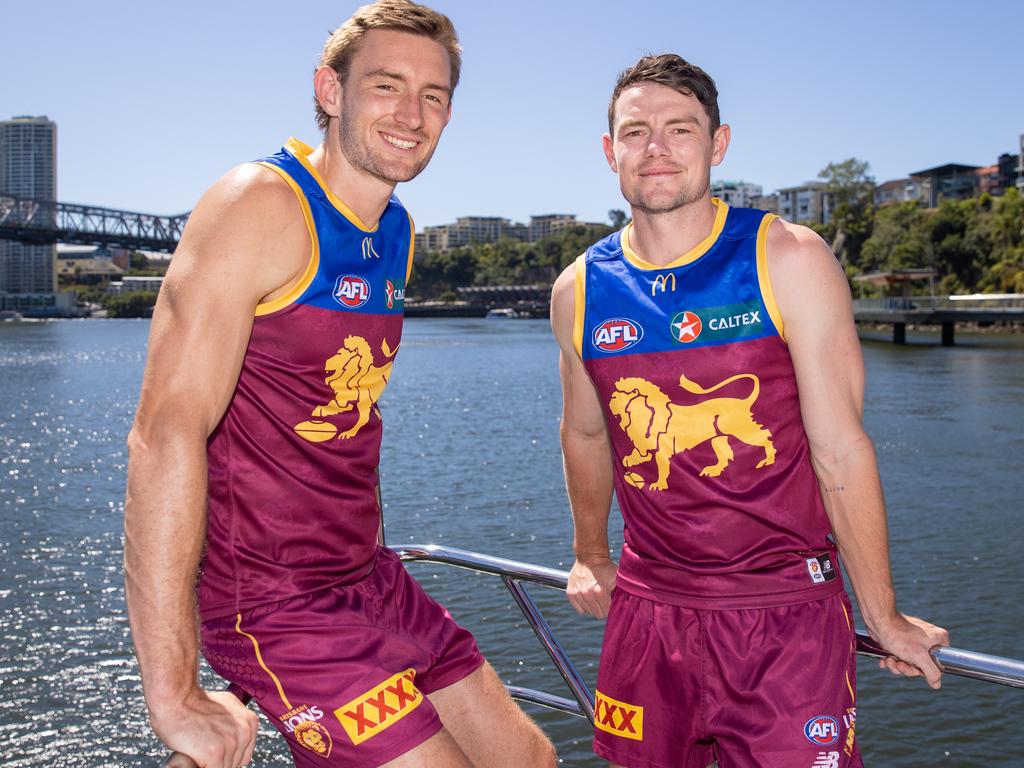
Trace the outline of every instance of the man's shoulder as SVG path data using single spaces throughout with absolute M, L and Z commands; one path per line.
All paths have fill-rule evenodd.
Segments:
M 585 259 L 587 261 L 610 258 L 622 255 L 622 246 L 621 242 L 622 230 L 616 230 L 589 246 L 584 253 Z
M 806 226 L 790 222 L 780 217 L 776 217 L 769 226 L 767 243 L 770 250 L 776 250 L 781 249 L 786 251 L 828 248 L 823 239 L 812 229 Z

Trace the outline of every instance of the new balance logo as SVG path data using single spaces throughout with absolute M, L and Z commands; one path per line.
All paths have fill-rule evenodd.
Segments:
M 811 767 L 812 768 L 838 768 L 839 764 L 839 752 L 835 751 L 829 752 L 819 752 Z
M 410 668 L 389 678 L 374 688 L 333 712 L 344 728 L 353 744 L 357 745 L 377 734 L 399 720 L 417 707 L 423 700 L 423 695 L 414 685 L 415 670 Z
M 608 697 L 597 690 L 595 706 L 595 723 L 596 727 L 614 735 L 630 739 L 643 741 L 643 707 L 630 705 Z

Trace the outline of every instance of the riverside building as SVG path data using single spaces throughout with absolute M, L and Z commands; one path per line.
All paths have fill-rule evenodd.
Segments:
M 18 116 L 0 123 L 0 193 L 46 201 L 56 201 L 56 124 L 45 117 Z M 56 244 L 39 245 L 0 240 L 0 309 L 14 310 L 23 314 L 41 316 L 66 314 L 71 311 L 74 297 L 57 293 Z

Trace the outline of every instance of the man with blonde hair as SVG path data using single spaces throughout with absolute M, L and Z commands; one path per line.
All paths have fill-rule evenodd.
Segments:
M 704 71 L 674 54 L 644 57 L 621 74 L 611 97 L 603 152 L 632 210 L 632 223 L 595 244 L 559 277 L 552 292 L 552 325 L 561 350 L 563 454 L 576 535 L 567 595 L 579 612 L 607 619 L 597 683 L 594 751 L 620 766 L 704 768 L 713 759 L 723 768 L 854 768 L 862 764 L 855 739 L 855 641 L 850 607 L 838 563 L 841 555 L 868 629 L 889 654 L 881 664 L 896 674 L 921 675 L 936 689 L 942 673 L 928 652 L 949 640 L 945 630 L 897 611 L 888 556 L 885 508 L 872 444 L 862 428 L 863 368 L 846 279 L 834 255 L 815 233 L 763 211 L 730 207 L 710 195 L 710 168 L 725 159 L 731 129 L 720 120 L 715 83 Z M 625 541 L 618 565 L 609 557 L 607 527 L 613 488 L 625 521 Z
M 205 767 L 236 768 L 252 759 L 257 719 L 229 692 L 207 692 L 197 684 L 198 644 L 214 670 L 259 706 L 288 741 L 296 766 L 481 767 L 554 766 L 554 750 L 538 728 L 517 708 L 467 632 L 408 575 L 393 552 L 377 544 L 381 518 L 376 490 L 382 423 L 377 404 L 400 344 L 405 286 L 412 263 L 414 224 L 392 191 L 425 168 L 449 119 L 460 66 L 459 41 L 448 17 L 407 0 L 384 0 L 361 8 L 329 37 L 313 81 L 322 143 L 314 149 L 292 138 L 279 153 L 232 170 L 204 195 L 190 217 L 157 304 L 138 412 L 131 432 L 126 518 L 126 596 L 151 724 L 162 741 Z

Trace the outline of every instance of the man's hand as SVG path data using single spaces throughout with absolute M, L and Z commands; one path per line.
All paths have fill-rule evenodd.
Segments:
M 253 754 L 259 719 L 230 692 L 209 692 L 197 689 L 194 695 L 171 713 L 151 720 L 156 735 L 170 748 L 188 756 L 201 768 L 237 768 L 248 764 Z
M 589 558 L 584 562 L 577 558 L 570 572 L 566 591 L 567 597 L 578 613 L 592 616 L 599 619 L 605 619 L 608 614 L 612 592 L 615 587 L 618 566 L 608 556 L 595 558 Z
M 949 645 L 949 636 L 946 630 L 915 617 L 898 614 L 891 621 L 871 633 L 874 638 L 890 655 L 880 660 L 880 667 L 888 670 L 894 674 L 912 677 L 923 675 L 930 687 L 938 690 L 941 686 L 941 669 L 931 656 L 931 651 L 937 647 Z

